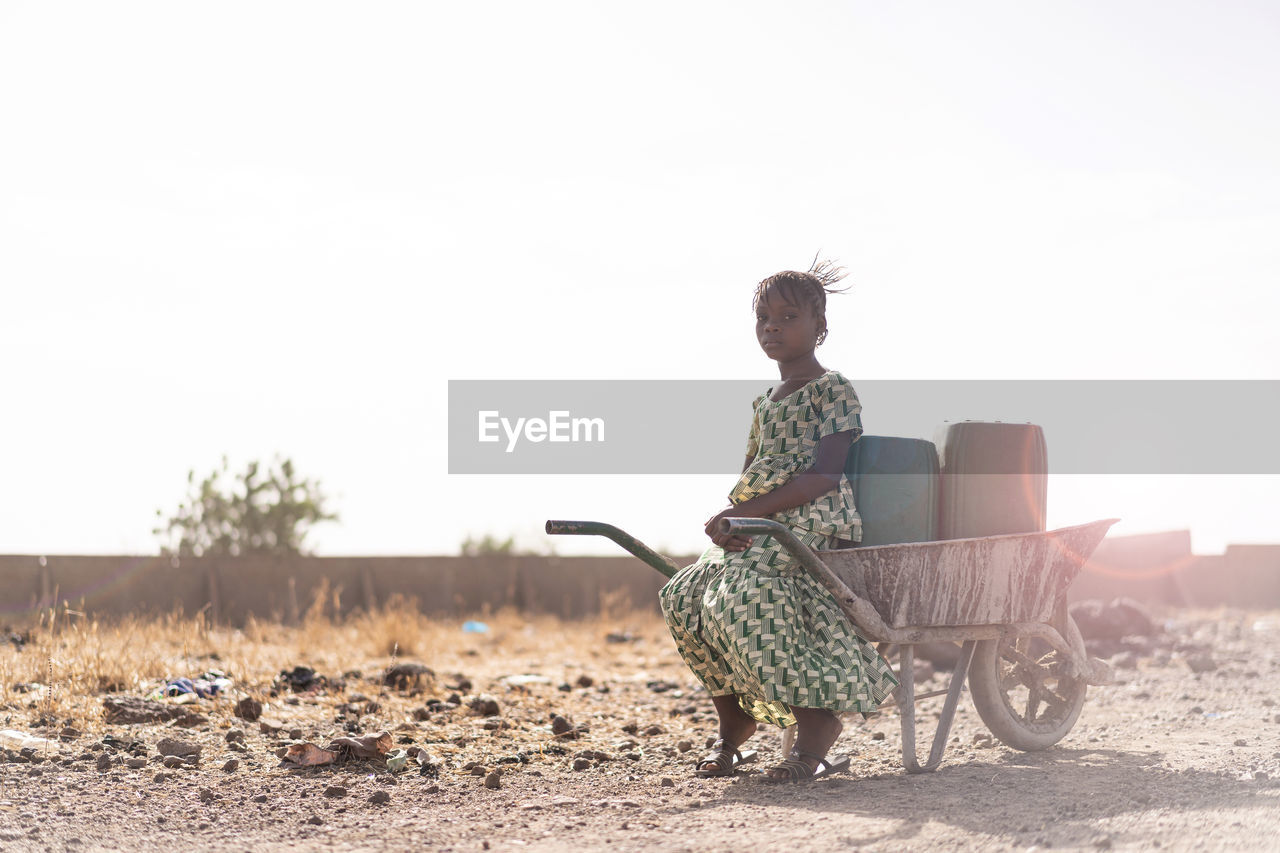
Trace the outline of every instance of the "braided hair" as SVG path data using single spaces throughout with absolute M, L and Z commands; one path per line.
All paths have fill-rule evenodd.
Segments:
M 791 303 L 807 307 L 819 318 L 825 320 L 826 296 L 830 293 L 841 293 L 848 290 L 848 286 L 840 287 L 834 286 L 846 277 L 846 269 L 828 260 L 820 260 L 816 257 L 807 272 L 783 271 L 767 277 L 758 284 L 753 297 L 752 307 L 753 313 L 764 299 L 769 288 L 775 288 L 779 295 Z M 825 327 L 818 339 L 819 344 L 826 339 Z

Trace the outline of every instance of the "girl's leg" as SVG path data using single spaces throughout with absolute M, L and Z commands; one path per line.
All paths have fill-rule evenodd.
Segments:
M 844 726 L 838 717 L 829 710 L 791 706 L 791 710 L 796 718 L 798 728 L 795 751 L 825 757 L 841 733 Z M 772 769 L 767 774 L 774 778 L 783 778 L 789 775 L 785 770 Z M 813 770 L 817 770 L 817 760 L 802 757 L 801 760 Z
M 722 747 L 697 764 L 697 770 L 715 770 L 717 765 L 724 767 L 731 766 L 732 754 L 754 735 L 757 729 L 757 722 L 742 710 L 736 695 L 729 694 L 711 697 L 717 713 L 719 721 L 718 737 L 722 742 Z
M 725 741 L 726 746 L 733 748 L 739 747 L 753 736 L 757 729 L 757 722 L 743 711 L 735 694 L 713 696 L 712 701 L 719 717 L 719 737 Z

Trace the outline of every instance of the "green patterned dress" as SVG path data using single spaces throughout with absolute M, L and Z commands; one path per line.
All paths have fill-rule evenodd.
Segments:
M 717 545 L 706 550 L 697 562 L 681 570 L 661 589 L 661 601 L 667 624 L 684 659 L 712 696 L 736 694 L 744 711 L 759 721 L 787 727 L 796 721 L 788 706 L 869 713 L 890 695 L 897 683 L 890 667 L 868 642 L 859 637 L 828 591 L 813 579 L 773 538 L 757 537 L 746 551 L 726 552 Z M 776 403 L 765 394 L 756 399 L 746 455 L 753 459 L 728 496 L 734 505 L 771 490 L 811 467 L 819 439 L 838 432 L 861 434 L 860 404 L 849 381 L 832 370 Z M 861 524 L 853 503 L 851 484 L 842 476 L 839 488 L 807 504 L 771 516 L 791 528 L 800 540 L 813 549 L 831 549 L 839 539 L 860 541 Z

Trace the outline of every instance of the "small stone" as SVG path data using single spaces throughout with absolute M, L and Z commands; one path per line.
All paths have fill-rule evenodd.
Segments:
M 438 784 L 432 784 L 423 790 L 426 793 L 432 794 L 440 792 L 440 788 Z
M 183 756 L 194 755 L 198 757 L 202 751 L 202 747 L 198 744 L 192 742 L 168 738 L 164 738 L 157 743 L 157 751 L 164 756 Z
M 235 716 L 250 722 L 256 721 L 261 717 L 263 706 L 261 702 L 251 697 L 245 697 L 238 702 L 234 709 Z
M 1247 741 L 1243 739 L 1237 739 L 1233 742 L 1233 746 L 1238 747 L 1244 747 L 1248 745 Z
M 665 731 L 661 725 L 653 724 L 644 729 L 644 734 L 650 736 L 663 734 Z
M 222 766 L 222 771 L 229 773 L 238 769 L 240 761 L 234 757 L 226 761 Z
M 307 819 L 304 823 L 311 825 L 322 825 L 324 821 L 319 816 L 313 815 Z
M 692 741 L 687 740 L 682 740 L 678 742 L 676 747 L 679 752 L 684 753 L 690 751 L 693 747 Z
M 1112 845 L 1111 838 L 1103 836 L 1093 841 L 1093 847 L 1100 849 L 1111 849 Z
M 112 758 L 109 753 L 103 752 L 97 757 L 96 764 L 96 769 L 100 772 L 106 772 L 112 767 Z
M 296 741 L 303 739 L 304 731 L 300 728 L 291 728 L 288 734 L 289 738 Z
M 1192 672 L 1197 673 L 1209 672 L 1217 669 L 1217 664 L 1212 655 L 1206 651 L 1189 653 L 1185 659 L 1185 663 Z
M 251 798 L 251 802 L 258 803 L 264 803 L 268 801 L 268 796 L 265 794 L 258 794 Z
M 552 716 L 551 723 L 552 733 L 557 736 L 563 735 L 573 731 L 573 725 L 569 720 L 562 716 L 557 714 Z
M 500 713 L 499 703 L 493 697 L 485 695 L 474 697 L 467 705 L 471 711 L 479 716 L 488 717 L 498 716 Z
M 185 765 L 186 761 L 181 757 L 173 755 L 163 757 L 163 762 L 165 767 L 171 769 L 176 769 Z
M 871 739 L 875 741 L 882 741 L 886 739 L 886 734 L 882 731 L 874 731 L 871 735 Z
M 482 777 L 488 774 L 487 768 L 482 765 L 477 764 L 470 768 L 470 775 L 477 777 Z
M 133 758 L 126 760 L 126 766 L 131 769 L 143 769 L 147 763 L 145 759 L 139 758 Z
M 499 770 L 495 770 L 486 775 L 484 781 L 484 785 L 487 789 L 491 789 L 495 790 L 501 788 L 501 774 Z
M 347 796 L 348 792 L 346 787 L 338 785 L 330 785 L 324 790 L 323 795 L 329 798 L 339 798 Z
M 162 771 L 155 773 L 153 781 L 157 783 L 161 783 L 166 781 L 173 775 Z
M 370 796 L 367 801 L 373 805 L 382 805 L 388 803 L 391 798 L 390 794 L 384 790 L 379 790 Z
M 225 741 L 229 744 L 237 742 L 243 742 L 246 736 L 244 730 L 237 728 L 235 728 L 228 731 L 225 736 Z
M 660 780 L 660 787 L 668 788 L 676 786 L 674 780 L 670 777 L 662 777 Z
M 199 789 L 199 797 L 200 801 L 205 803 L 213 801 L 215 798 L 215 793 L 209 788 L 203 787 Z
M 591 767 L 591 762 L 585 758 L 575 759 L 572 766 L 575 771 L 582 771 Z
M 591 688 L 594 684 L 594 678 L 584 674 L 578 677 L 575 682 L 578 687 L 585 688 Z

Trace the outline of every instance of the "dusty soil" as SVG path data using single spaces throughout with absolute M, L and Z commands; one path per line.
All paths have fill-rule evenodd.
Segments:
M 324 847 L 340 850 L 735 850 L 772 847 L 797 850 L 1276 849 L 1280 815 L 1280 613 L 1158 613 L 1163 636 L 1110 646 L 1118 680 L 1091 691 L 1076 727 L 1058 746 L 1040 753 L 1020 753 L 990 739 L 967 697 L 963 699 L 943 765 L 935 774 L 909 775 L 901 769 L 899 716 L 894 711 L 848 722 L 836 750 L 854 755 L 851 773 L 803 785 L 769 785 L 757 770 L 777 757 L 780 739 L 772 730 L 755 738 L 762 761 L 734 779 L 696 780 L 690 770 L 715 728 L 710 702 L 684 669 L 656 617 L 630 617 L 627 637 L 607 637 L 624 626 L 516 622 L 487 634 L 456 634 L 416 657 L 436 672 L 418 688 L 390 689 L 380 683 L 388 659 L 329 650 L 330 664 L 361 673 L 322 669 L 336 683 L 323 690 L 269 695 L 274 672 L 231 672 L 239 688 L 229 697 L 190 705 L 209 720 L 190 729 L 168 724 L 105 725 L 101 695 L 75 697 L 69 738 L 29 759 L 11 751 L 0 767 L 0 850 L 84 850 L 100 849 L 265 850 Z M 304 769 L 281 767 L 276 751 L 297 739 L 323 744 L 332 737 L 381 729 L 426 752 L 397 775 L 377 761 Z M 200 765 L 166 770 L 155 746 L 164 737 L 191 739 L 204 747 Z M 258 696 L 285 729 L 274 734 L 232 715 L 232 705 L 243 695 Z M 40 703 L 10 702 L 1 727 L 35 731 Z M 941 699 L 918 704 L 922 739 L 929 737 Z M 552 734 L 553 713 L 585 729 L 572 739 Z M 498 715 L 486 717 L 468 705 L 482 693 L 497 700 Z M 131 740 L 145 746 L 143 767 L 127 767 Z M 244 730 L 244 752 L 231 750 L 226 735 Z M 47 733 L 58 733 L 67 721 L 45 719 Z M 945 672 L 919 690 L 944 685 Z

